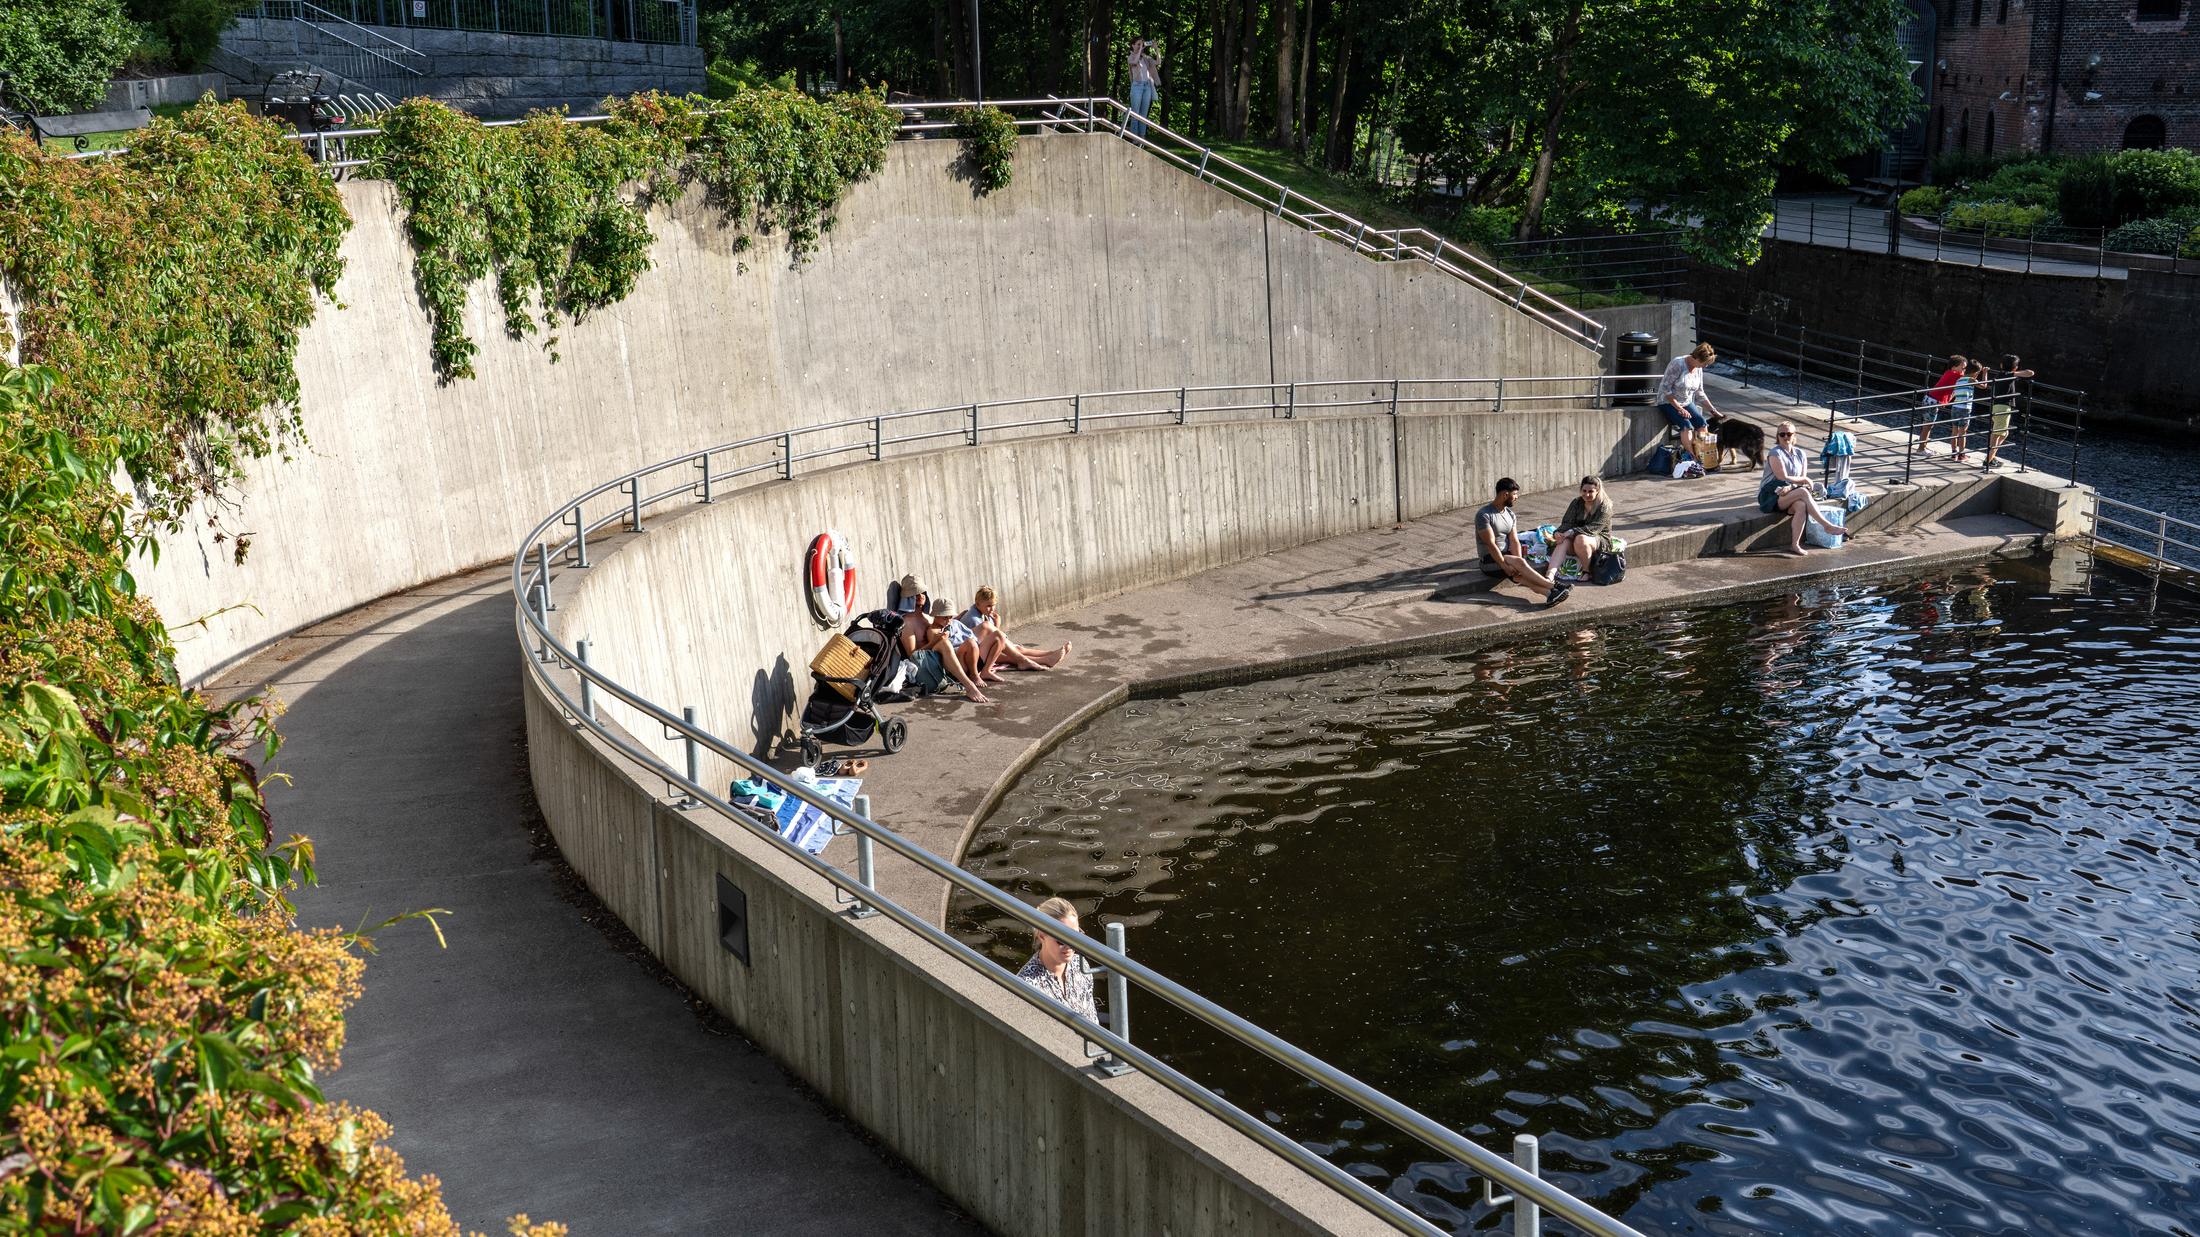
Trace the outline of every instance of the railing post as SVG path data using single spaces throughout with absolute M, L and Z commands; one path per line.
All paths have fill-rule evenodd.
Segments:
M 1518 1196 L 1517 1191 L 1513 1204 L 1513 1237 L 1540 1237 L 1540 1206 L 1532 1201 Z M 1539 1141 L 1534 1135 L 1515 1135 L 1514 1144 L 1514 1158 L 1516 1165 L 1531 1176 L 1540 1177 L 1539 1154 Z
M 1208 162 L 1212 154 L 1212 150 L 1204 147 L 1201 150 L 1201 155 L 1195 175 L 1196 179 L 1206 180 Z
M 1070 433 L 1075 434 L 1081 433 L 1081 407 L 1082 395 L 1080 393 L 1072 395 L 1072 415 L 1070 421 Z
M 1176 414 L 1176 425 L 1181 426 L 1186 425 L 1187 388 L 1179 386 Z
M 585 523 L 580 506 L 576 504 L 572 509 L 570 517 L 574 528 L 574 564 L 576 568 L 584 569 L 590 566 L 587 552 Z
M 2080 391 L 2072 396 L 2071 426 L 2072 440 L 2071 473 L 2068 488 L 2076 488 L 2079 483 L 2079 463 L 2082 444 L 2082 424 L 2084 392 Z
M 974 402 L 969 406 L 969 418 L 968 439 L 969 445 L 974 446 L 978 445 L 979 439 L 979 405 Z
M 1394 418 L 1398 415 L 1399 403 L 1399 394 L 1400 380 L 1394 376 L 1390 384 L 1389 415 Z
M 1817 206 L 1816 202 L 1807 203 L 1808 209 L 1806 243 L 1815 244 L 1815 219 Z
M 2018 443 L 2017 471 L 2021 473 L 2025 470 L 2028 458 L 2029 444 L 2033 430 L 2033 419 L 2032 396 L 2028 382 L 2021 392 L 2021 400 L 2019 407 L 2021 418 L 2022 435 Z
M 871 450 L 871 457 L 874 462 L 882 460 L 883 440 L 883 416 L 873 416 L 872 423 L 873 432 Z
M 684 726 L 681 736 L 684 750 L 686 780 L 693 785 L 699 785 L 699 745 L 693 733 L 696 725 L 696 709 L 692 706 L 682 706 L 682 715 Z M 700 805 L 691 792 L 684 790 L 675 807 L 683 809 L 693 808 Z
M 546 663 L 552 660 L 547 632 L 547 616 L 544 609 L 545 603 L 544 584 L 539 581 L 530 589 L 536 617 L 541 635 L 537 642 L 535 653 L 536 660 Z
M 1798 324 L 1798 338 L 1796 346 L 1796 376 L 1794 402 L 1798 406 L 1802 401 L 1802 394 L 1805 357 L 1805 342 L 1807 338 L 1807 327 Z
M 791 480 L 794 474 L 794 463 L 791 432 L 783 432 L 780 438 L 781 473 L 782 479 Z
M 1129 984 L 1119 968 L 1110 966 L 1107 971 L 1108 1005 L 1107 1019 L 1108 1029 L 1127 1042 L 1130 1037 L 1128 1002 Z M 1111 922 L 1106 925 L 1105 940 L 1109 948 L 1118 954 L 1127 955 L 1126 930 L 1121 922 Z M 1109 1051 L 1094 1064 L 1097 1070 L 1111 1077 L 1129 1073 L 1133 1067 Z
M 1908 403 L 1904 479 L 1904 486 L 1911 485 L 1914 462 L 1923 450 L 1923 444 L 1917 437 L 1917 425 L 1919 406 L 1913 399 Z
M 591 721 L 597 720 L 593 683 L 587 672 L 590 665 L 590 641 L 584 638 L 576 641 L 575 656 L 580 678 L 580 710 L 585 719 Z
M 714 503 L 713 487 L 710 469 L 710 456 L 708 452 L 703 452 L 697 463 L 701 473 L 701 493 L 700 502 L 705 505 Z
M 1296 384 L 1294 380 L 1287 386 L 1287 401 L 1284 415 L 1285 419 L 1295 419 L 1295 406 Z
M 538 544 L 540 577 L 542 584 L 544 607 L 547 612 L 556 610 L 551 590 L 551 556 L 549 544 L 547 540 Z
M 1856 361 L 1854 395 L 1861 399 L 1865 359 L 1864 355 L 1865 341 L 1858 338 Z
M 859 831 L 856 836 L 857 846 L 857 879 L 860 887 L 867 893 L 876 890 L 876 870 L 874 840 L 869 834 Z M 875 905 L 859 897 L 849 911 L 851 919 L 859 919 L 873 917 L 880 913 Z M 856 795 L 853 801 L 854 811 L 868 820 L 871 816 L 871 801 L 868 795 Z
M 637 533 L 644 531 L 640 505 L 640 488 L 639 477 L 629 477 L 623 486 L 629 498 L 629 517 L 630 531 Z

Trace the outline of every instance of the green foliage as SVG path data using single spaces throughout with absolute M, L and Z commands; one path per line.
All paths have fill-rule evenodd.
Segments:
M 776 75 L 769 74 L 752 59 L 739 61 L 721 58 L 713 61 L 706 68 L 706 94 L 712 99 L 728 99 L 748 90 L 771 89 L 791 91 L 796 89 L 793 71 L 784 71 Z
M 19 135 L 0 135 L 0 268 L 16 291 L 24 359 L 51 367 L 59 377 L 52 398 L 55 421 L 87 439 L 113 438 L 150 515 L 175 522 L 193 502 L 216 499 L 247 459 L 279 450 L 300 435 L 292 361 L 300 333 L 343 270 L 338 248 L 349 222 L 336 191 L 276 125 L 250 115 L 242 103 L 206 104 L 152 122 L 120 157 L 73 162 L 48 155 Z
M 2178 255 L 2194 230 L 2193 225 L 2183 220 L 2160 217 L 2125 222 L 2108 233 L 2103 242 L 2108 251 L 2164 255 Z
M 62 114 L 93 109 L 103 100 L 108 82 L 137 44 L 138 32 L 124 14 L 118 0 L 0 0 L 0 77 L 6 78 L 11 103 L 35 114 Z
M 2073 161 L 2064 168 L 2058 182 L 2058 208 L 2065 225 L 2082 228 L 2100 228 L 2112 226 L 2118 222 L 2116 211 L 2116 175 L 2106 157 L 2097 156 Z
M 599 126 L 568 125 L 558 113 L 537 112 L 517 126 L 490 127 L 434 101 L 412 99 L 386 115 L 371 154 L 373 174 L 394 182 L 416 250 L 415 279 L 432 317 L 434 362 L 445 381 L 472 376 L 476 347 L 462 319 L 470 285 L 494 274 L 507 333 L 516 339 L 621 300 L 649 265 L 648 201 L 699 183 L 708 201 L 744 230 L 736 248 L 747 248 L 749 232 L 783 232 L 796 262 L 815 248 L 846 188 L 882 167 L 894 116 L 875 93 L 845 94 L 823 104 L 788 91 L 745 90 L 721 103 L 649 93 L 609 102 L 611 120 Z
M 1514 207 L 1480 206 L 1470 204 L 1462 207 L 1454 218 L 1450 231 L 1454 238 L 1488 248 L 1513 240 L 1519 225 L 1519 210 Z
M 1990 175 L 1963 185 L 1955 196 L 1968 201 L 2007 201 L 2018 205 L 2046 208 L 2054 207 L 2058 203 L 2060 178 L 2066 165 L 2061 160 L 2027 159 L 2006 163 Z
M 1901 194 L 1898 207 L 1902 215 L 1936 218 L 1948 207 L 1948 194 L 1946 190 L 1937 186 L 1921 186 Z
M 1011 181 L 1014 169 L 1013 163 L 1019 135 L 1013 117 L 1000 109 L 987 106 L 959 110 L 954 115 L 954 134 L 961 144 L 960 171 L 972 182 L 974 194 L 982 197 L 1006 187 Z
M 2124 150 L 2108 157 L 2107 162 L 2115 182 L 2114 202 L 2118 222 L 2160 217 L 2178 208 L 2200 206 L 2200 158 L 2184 148 L 2153 150 Z
M 2030 235 L 2048 219 L 2050 212 L 2045 206 L 2026 206 L 2004 201 L 1960 202 L 1950 208 L 1945 219 L 1946 225 L 1952 228 L 1978 232 L 1989 237 L 2009 237 Z
M 376 1115 L 325 1099 L 314 1077 L 338 1063 L 345 1008 L 359 991 L 359 936 L 294 927 L 288 894 L 314 877 L 312 847 L 303 837 L 277 841 L 253 764 L 275 753 L 274 711 L 251 699 L 218 707 L 178 684 L 167 634 L 127 568 L 152 543 L 129 521 L 128 498 L 107 482 L 113 469 L 161 431 L 132 417 L 107 417 L 95 431 L 73 421 L 65 376 L 34 367 L 0 370 L 0 1111 L 0 1227 L 26 1233 L 457 1233 L 432 1179 L 407 1179 Z M 556 1226 L 527 1226 L 522 1217 L 512 1231 L 554 1237 Z
M 141 28 L 139 47 L 132 60 L 152 60 L 156 53 L 162 57 L 158 66 L 187 71 L 197 70 L 217 45 L 220 34 L 241 14 L 255 7 L 256 0 L 128 0 L 128 14 Z

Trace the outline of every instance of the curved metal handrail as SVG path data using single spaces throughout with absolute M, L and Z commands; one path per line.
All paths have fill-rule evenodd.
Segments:
M 567 717 L 698 805 L 762 838 L 864 907 L 874 908 L 1198 1107 L 1309 1173 L 1403 1232 L 1439 1232 L 1415 1213 L 1113 1032 L 1069 1013 L 924 918 L 886 898 L 874 887 L 795 846 L 626 733 L 595 716 L 591 696 L 609 697 L 664 727 L 666 735 L 729 761 L 747 777 L 762 779 L 822 813 L 865 843 L 883 848 L 1032 929 L 1070 940 L 1083 955 L 1222 1035 L 1391 1124 L 1484 1179 L 1486 1201 L 1548 1212 L 1597 1237 L 1640 1237 L 1637 1230 L 1123 953 L 1045 917 L 1014 897 L 864 815 L 845 808 L 607 674 L 558 640 L 546 620 L 552 559 L 577 550 L 571 571 L 586 568 L 586 535 L 626 518 L 638 532 L 645 507 L 685 493 L 712 501 L 712 483 L 764 470 L 755 463 L 713 474 L 710 459 L 766 446 L 776 447 L 778 476 L 793 479 L 797 439 L 869 424 L 875 459 L 882 459 L 886 423 L 941 414 L 969 416 L 969 445 L 983 440 L 983 409 L 1066 401 L 1073 415 L 1060 422 L 1028 421 L 1022 425 L 1062 424 L 1069 435 L 1083 432 L 1085 400 L 1174 396 L 1172 405 L 1103 416 L 1170 416 L 1181 426 L 1189 414 L 1234 410 L 1246 405 L 1189 406 L 1191 393 L 1267 391 L 1272 414 L 1289 417 L 1325 409 L 1385 406 L 1394 417 L 1402 404 L 1447 402 L 1502 412 L 1509 387 L 1561 387 L 1560 391 L 1509 396 L 1515 406 L 1560 401 L 1574 407 L 1607 399 L 1624 381 L 1601 375 L 1495 379 L 1380 379 L 1190 386 L 989 401 L 891 413 L 742 438 L 647 465 L 594 486 L 564 503 L 530 529 L 513 558 L 515 627 L 531 677 Z M 1298 391 L 1354 387 L 1385 393 L 1372 398 L 1297 403 Z M 675 469 L 691 479 L 649 496 L 645 480 Z M 1404 395 L 1405 390 L 1429 385 L 1491 392 L 1457 396 Z M 615 493 L 626 506 L 590 521 L 586 505 Z M 568 693 L 552 666 L 573 675 L 580 697 Z M 1502 1198 L 1489 1194 L 1491 1181 L 1510 1191 Z M 570 523 L 572 537 L 552 535 Z

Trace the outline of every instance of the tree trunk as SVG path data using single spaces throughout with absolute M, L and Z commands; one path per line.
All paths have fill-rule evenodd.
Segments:
M 1223 133 L 1228 130 L 1231 89 L 1230 69 L 1235 55 L 1233 10 L 1229 0 L 1210 0 L 1211 34 L 1208 114 L 1212 132 Z
M 1347 89 L 1353 44 L 1351 18 L 1351 0 L 1344 0 L 1332 24 L 1336 32 L 1332 70 L 1333 84 L 1323 143 L 1322 164 L 1332 170 L 1342 170 L 1339 157 L 1349 158 L 1351 136 L 1345 127 Z
M 1048 11 L 1047 41 L 1041 89 L 1044 94 L 1061 95 L 1068 62 L 1068 46 L 1071 35 L 1070 0 L 1051 0 Z
M 1296 88 L 1294 95 L 1294 151 L 1302 155 L 1311 137 L 1308 122 L 1311 71 L 1315 57 L 1317 18 L 1317 0 L 1307 0 L 1300 49 Z
M 1224 136 L 1232 140 L 1243 140 L 1249 126 L 1251 93 L 1254 73 L 1253 62 L 1258 34 L 1259 0 L 1240 0 L 1241 6 L 1239 29 L 1236 43 L 1231 112 Z
M 1274 24 L 1276 84 L 1274 137 L 1277 145 L 1286 151 L 1296 147 L 1295 69 L 1294 61 L 1298 48 L 1298 20 L 1299 0 L 1271 0 L 1271 19 Z
M 1539 146 L 1518 233 L 1519 239 L 1528 239 L 1538 234 L 1542 212 L 1547 202 L 1558 137 L 1566 103 L 1571 96 L 1569 79 L 1571 58 L 1578 39 L 1585 0 L 1573 0 L 1559 39 L 1554 49 L 1553 66 L 1554 80 L 1546 107 Z
M 1093 78 L 1097 88 L 1095 93 L 1117 98 L 1126 98 L 1124 90 L 1116 88 L 1114 75 L 1116 68 L 1114 60 L 1115 11 L 1114 0 L 1091 0 L 1092 20 L 1092 49 L 1090 53 L 1094 69 Z
M 846 66 L 841 12 L 836 6 L 831 13 L 833 32 L 834 60 L 834 79 L 836 90 L 844 90 L 846 86 Z
M 939 98 L 951 97 L 953 91 L 947 29 L 947 6 L 950 0 L 932 0 L 931 13 L 934 78 L 934 92 Z

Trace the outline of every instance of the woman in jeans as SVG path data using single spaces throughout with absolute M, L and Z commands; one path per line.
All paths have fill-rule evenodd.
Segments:
M 1611 527 L 1611 508 L 1601 489 L 1601 479 L 1594 475 L 1582 477 L 1579 496 L 1569 504 L 1559 524 L 1550 549 L 1549 574 L 1555 580 L 1569 554 L 1578 559 L 1584 576 L 1588 575 L 1593 555 L 1609 541 Z
M 1813 520 L 1838 539 L 1849 535 L 1844 527 L 1829 520 L 1814 499 L 1807 473 L 1807 456 L 1795 442 L 1796 433 L 1792 423 L 1782 422 L 1776 430 L 1776 445 L 1767 452 L 1765 475 L 1758 497 L 1759 509 L 1768 514 L 1785 514 L 1791 517 L 1789 555 L 1805 556 L 1802 535 L 1807 524 Z

